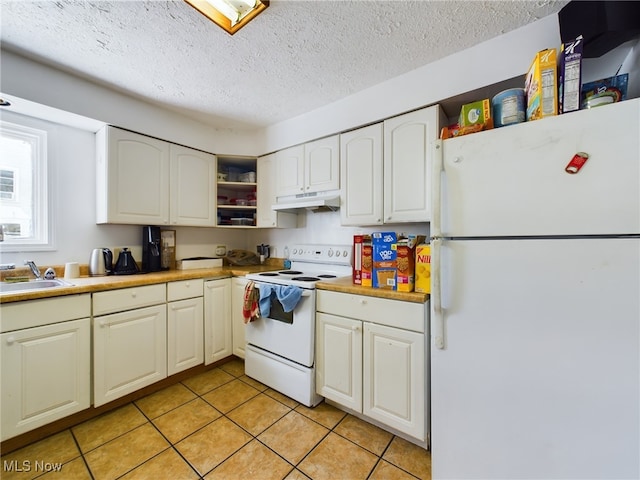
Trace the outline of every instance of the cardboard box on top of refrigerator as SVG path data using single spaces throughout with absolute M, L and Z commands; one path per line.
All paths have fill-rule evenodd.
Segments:
M 372 287 L 373 254 L 371 235 L 363 235 L 361 260 L 362 258 L 361 273 L 361 285 L 364 287 Z
M 415 255 L 417 246 L 425 241 L 426 236 L 420 235 L 409 235 L 405 238 L 399 238 L 397 245 L 397 291 L 408 292 L 414 291 L 415 283 L 415 267 L 416 259 Z
M 352 283 L 358 285 L 362 285 L 362 249 L 363 245 L 364 235 L 354 235 L 353 246 L 353 252 Z
M 421 244 L 416 247 L 415 258 L 416 258 L 415 267 L 415 291 L 421 293 L 431 293 L 431 259 L 430 244 Z
M 583 38 L 581 34 L 576 39 L 561 45 L 558 71 L 559 92 L 558 97 L 558 110 L 559 114 L 580 110 L 582 67 Z
M 396 290 L 397 258 L 397 236 L 395 232 L 374 232 L 372 235 L 373 261 L 372 282 L 373 288 Z
M 540 119 L 549 116 L 557 115 L 558 111 L 558 92 L 556 48 L 539 51 L 536 55 L 530 67 L 525 80 L 525 91 L 527 103 L 526 114 L 527 121 Z

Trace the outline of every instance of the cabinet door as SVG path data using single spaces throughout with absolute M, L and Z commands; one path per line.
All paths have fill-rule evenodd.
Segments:
M 97 223 L 118 223 L 144 225 L 145 224 L 158 225 L 169 224 L 169 143 L 157 139 L 111 127 L 106 127 L 97 134 Z
M 432 163 L 431 143 L 438 138 L 439 106 L 434 106 L 403 115 L 384 121 L 384 222 L 427 222 L 431 220 L 431 194 L 430 183 Z
M 243 314 L 244 290 L 248 280 L 243 277 L 232 279 L 232 309 L 232 334 L 233 354 L 241 358 L 245 359 L 245 327 Z
M 355 411 L 362 412 L 362 322 L 342 317 L 320 313 L 316 313 L 316 390 L 318 394 L 323 396 Z
M 425 346 L 425 335 L 418 333 L 364 322 L 364 381 L 363 385 L 364 395 L 363 413 L 368 416 L 420 440 L 426 439 L 426 429 Z
M 341 225 L 379 225 L 383 223 L 383 153 L 382 149 L 383 133 L 383 124 L 379 123 L 340 135 L 341 200 Z
M 205 282 L 204 294 L 205 324 L 204 330 L 205 336 L 205 365 L 209 364 L 232 355 L 231 297 L 231 279 L 226 279 L 209 281 Z
M 167 363 L 168 376 L 204 363 L 203 303 L 203 297 L 198 297 L 167 303 Z
M 177 145 L 171 145 L 170 150 L 170 225 L 201 226 L 214 226 L 216 217 L 216 163 L 214 155 Z
M 293 213 L 282 212 L 278 212 L 270 208 L 277 202 L 276 191 L 276 181 L 277 175 L 276 154 L 271 154 L 259 158 L 257 161 L 257 219 L 256 223 L 257 227 L 268 228 L 296 228 L 297 215 Z
M 165 304 L 94 318 L 93 338 L 94 342 L 94 405 L 99 406 L 167 377 L 167 340 L 166 304 Z
M 304 175 L 305 193 L 320 192 L 340 189 L 340 160 L 339 135 L 326 138 L 321 139 L 305 144 L 304 149 L 305 160 L 304 165 Z
M 2 441 L 90 407 L 90 320 L 86 318 L 57 324 L 20 330 L 0 335 L 1 367 L 1 403 Z
M 300 145 L 282 150 L 276 153 L 276 197 L 284 196 L 295 195 L 304 193 L 304 146 Z

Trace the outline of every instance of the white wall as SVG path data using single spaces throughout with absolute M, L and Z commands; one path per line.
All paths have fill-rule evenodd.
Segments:
M 329 105 L 265 128 L 262 150 L 266 153 L 394 116 L 405 112 L 436 103 L 448 98 L 522 75 L 526 72 L 535 53 L 543 49 L 561 46 L 557 14 L 542 19 L 510 32 L 392 79 Z

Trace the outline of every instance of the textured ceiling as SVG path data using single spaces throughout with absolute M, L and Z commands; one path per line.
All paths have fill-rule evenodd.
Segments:
M 234 36 L 230 36 L 183 1 L 93 1 L 59 0 L 52 1 L 0 0 L 2 48 L 20 53 L 153 103 L 158 103 L 210 124 L 223 127 L 261 127 L 292 118 L 556 12 L 568 2 L 547 0 L 491 1 L 376 0 L 338 1 L 302 1 L 272 0 L 269 8 Z

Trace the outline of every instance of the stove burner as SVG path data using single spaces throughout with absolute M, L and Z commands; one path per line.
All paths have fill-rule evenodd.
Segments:
M 287 275 L 300 275 L 304 273 L 302 271 L 290 270 L 283 270 L 285 271 L 281 271 L 277 272 L 280 274 Z
M 259 273 L 260 276 L 274 277 L 279 276 L 279 274 L 274 272 L 265 272 L 263 273 Z
M 291 279 L 295 281 L 311 282 L 320 280 L 320 279 L 316 277 L 311 277 L 304 276 L 300 277 L 295 277 Z
M 322 274 L 317 276 L 320 278 L 335 278 L 338 276 L 331 274 Z

